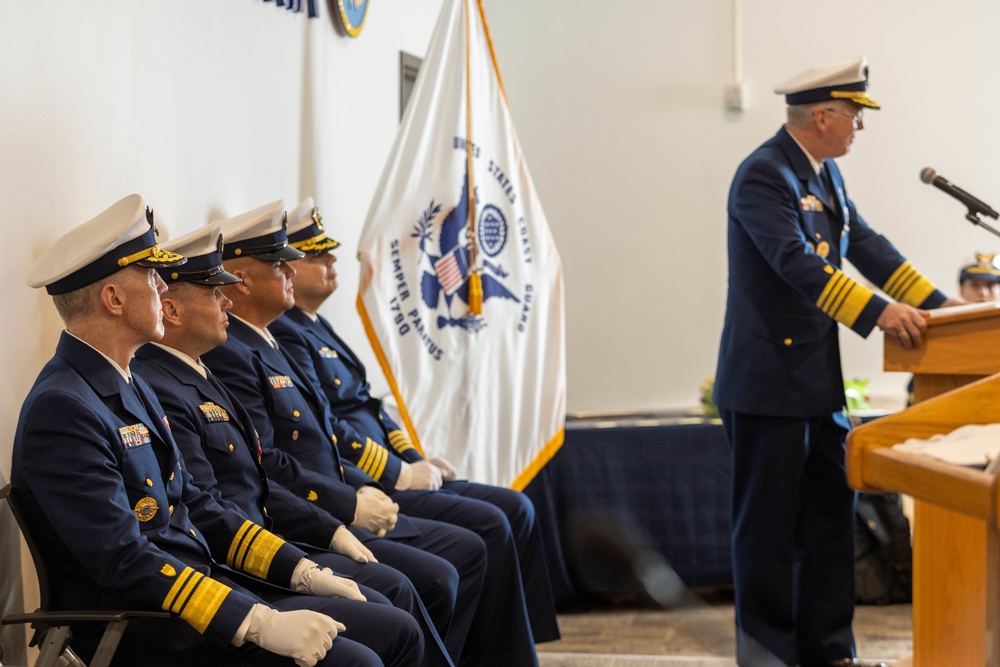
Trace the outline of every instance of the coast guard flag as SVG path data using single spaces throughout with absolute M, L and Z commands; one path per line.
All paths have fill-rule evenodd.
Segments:
M 369 212 L 359 247 L 361 274 L 358 307 L 370 339 L 397 401 L 412 442 L 422 453 L 451 460 L 463 478 L 522 489 L 562 445 L 565 410 L 564 305 L 561 263 L 514 131 L 480 3 L 475 0 L 446 0 L 394 145 Z

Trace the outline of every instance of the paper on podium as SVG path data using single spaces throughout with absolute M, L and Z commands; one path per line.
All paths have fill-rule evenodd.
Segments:
M 949 463 L 962 466 L 985 467 L 1000 456 L 1000 424 L 979 425 L 971 424 L 960 427 L 946 435 L 935 435 L 928 439 L 909 439 L 892 447 L 896 449 L 928 456 Z

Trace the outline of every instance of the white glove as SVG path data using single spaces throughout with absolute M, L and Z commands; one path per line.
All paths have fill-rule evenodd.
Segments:
M 370 550 L 348 530 L 346 526 L 342 525 L 335 531 L 329 546 L 330 550 L 336 553 L 346 556 L 359 563 L 378 562 Z
M 323 614 L 309 610 L 299 610 L 282 612 L 258 603 L 253 606 L 250 613 L 251 617 L 246 639 L 269 651 L 278 655 L 293 658 L 299 667 L 312 667 L 326 655 L 338 633 L 346 629 L 344 625 Z
M 383 536 L 394 528 L 398 517 L 399 506 L 388 496 L 376 487 L 367 485 L 358 489 L 356 493 L 357 505 L 355 517 L 351 525 L 364 529 L 379 536 Z
M 367 601 L 366 597 L 361 593 L 357 585 L 353 580 L 336 575 L 328 568 L 322 568 L 314 562 L 304 558 L 299 563 L 292 575 L 292 587 L 295 591 L 323 597 L 345 598 L 360 601 Z
M 440 489 L 443 481 L 441 470 L 426 460 L 422 460 L 411 464 L 404 461 L 395 488 L 400 491 L 409 489 L 428 490 L 435 491 Z
M 440 457 L 431 457 L 428 461 L 440 470 L 444 481 L 454 481 L 457 476 L 457 471 L 451 463 L 445 459 Z

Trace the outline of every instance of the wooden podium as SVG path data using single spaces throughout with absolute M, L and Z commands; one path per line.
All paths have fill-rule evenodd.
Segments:
M 890 449 L 908 438 L 928 438 L 936 434 L 946 434 L 963 425 L 1000 423 L 1000 308 L 939 310 L 941 316 L 930 321 L 922 347 L 905 351 L 893 338 L 885 337 L 884 369 L 914 373 L 915 406 L 856 428 L 848 435 L 847 476 L 851 486 L 861 491 L 893 491 L 911 495 L 915 499 L 913 593 L 914 667 L 1000 667 L 1000 495 L 996 478 L 980 470 L 953 465 L 925 456 Z

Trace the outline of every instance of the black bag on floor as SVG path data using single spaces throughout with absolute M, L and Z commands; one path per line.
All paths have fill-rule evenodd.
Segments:
M 885 604 L 910 602 L 912 598 L 912 547 L 908 520 L 903 513 L 899 493 L 860 493 L 858 501 L 855 530 L 856 601 L 862 604 Z

